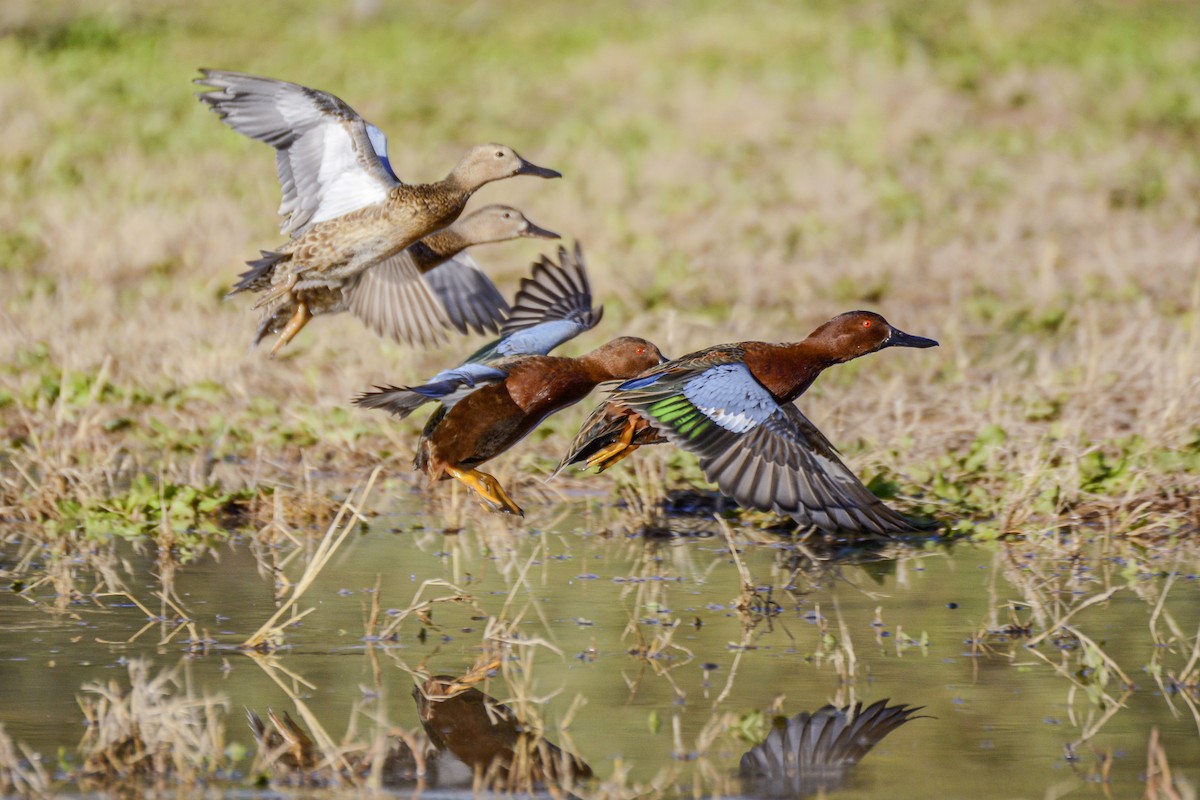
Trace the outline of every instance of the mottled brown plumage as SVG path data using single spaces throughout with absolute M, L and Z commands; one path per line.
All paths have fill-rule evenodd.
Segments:
M 462 252 L 470 247 L 522 238 L 558 239 L 558 234 L 537 226 L 516 209 L 506 205 L 489 205 L 418 241 L 349 280 L 321 288 L 311 288 L 281 299 L 263 315 L 254 344 L 270 334 L 281 331 L 295 312 L 298 294 L 303 296 L 312 317 L 350 311 L 376 333 L 410 344 L 430 345 L 445 340 L 445 329 L 452 327 L 464 333 L 470 328 L 479 333 L 498 330 L 508 306 L 501 294 L 472 258 Z M 262 290 L 273 284 L 276 261 L 246 273 L 235 290 Z
M 404 250 L 417 240 L 454 222 L 472 194 L 484 184 L 516 175 L 560 177 L 558 172 L 534 165 L 503 144 L 486 144 L 473 147 L 445 179 L 431 184 L 414 185 L 402 184 L 392 171 L 387 155 L 386 137 L 336 96 L 296 84 L 228 71 L 206 70 L 197 82 L 214 90 L 198 95 L 231 129 L 274 146 L 283 199 L 279 211 L 286 219 L 281 229 L 293 238 L 280 248 L 265 252 L 234 290 L 268 288 L 254 306 L 273 314 L 280 305 L 294 304 L 294 310 L 271 352 L 274 356 L 313 316 L 308 303 L 321 307 L 331 302 L 331 290 L 342 289 L 368 269 Z

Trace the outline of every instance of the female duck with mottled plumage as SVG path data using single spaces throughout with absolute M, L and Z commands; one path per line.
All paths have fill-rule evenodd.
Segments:
M 699 456 L 702 472 L 725 494 L 744 507 L 787 514 L 802 525 L 831 533 L 880 534 L 915 531 L 914 525 L 874 496 L 838 458 L 834 447 L 792 402 L 807 390 L 824 369 L 893 346 L 921 348 L 937 347 L 937 341 L 904 333 L 875 313 L 855 310 L 839 315 L 820 326 L 802 342 L 786 344 L 747 342 L 714 346 L 666 363 L 618 386 L 609 399 L 589 416 L 557 470 L 581 461 L 604 470 L 643 445 L 668 441 Z
M 445 329 L 452 328 L 462 333 L 498 333 L 509 307 L 506 301 L 466 248 L 521 238 L 556 239 L 560 236 L 533 223 L 518 210 L 506 205 L 489 205 L 418 241 L 401 252 L 362 272 L 344 285 L 304 292 L 309 313 L 315 317 L 350 311 L 374 332 L 405 343 L 429 346 L 446 340 Z M 295 311 L 296 301 L 285 299 L 263 315 L 254 342 L 255 346 L 269 334 L 281 332 Z M 262 291 L 270 288 L 275 261 L 264 259 L 265 264 L 245 272 L 229 294 L 245 291 Z
M 562 177 L 559 172 L 531 164 L 506 145 L 488 144 L 473 147 L 446 178 L 433 184 L 411 185 L 401 183 L 390 166 L 385 135 L 336 96 L 292 83 L 228 71 L 206 70 L 196 82 L 215 90 L 198 95 L 233 130 L 274 146 L 283 197 L 279 213 L 286 218 L 280 229 L 293 239 L 250 265 L 265 269 L 271 261 L 271 288 L 255 305 L 269 310 L 282 301 L 294 302 L 296 308 L 271 351 L 272 357 L 312 319 L 305 292 L 343 287 L 363 272 L 458 218 L 470 196 L 484 184 L 519 174 L 547 178 Z

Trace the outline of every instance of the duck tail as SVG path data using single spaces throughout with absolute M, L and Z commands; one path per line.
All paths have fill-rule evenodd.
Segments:
M 363 393 L 352 401 L 355 405 L 365 408 L 375 408 L 384 410 L 402 419 L 410 415 L 419 407 L 433 398 L 424 395 L 407 388 L 391 386 L 383 387 L 376 386 L 376 391 Z
M 609 403 L 602 403 L 593 410 L 583 424 L 559 464 L 546 480 L 551 480 L 571 465 L 587 461 L 590 457 L 618 439 L 621 432 L 624 428 L 624 418 L 619 419 L 619 424 L 608 418 Z
M 226 295 L 227 298 L 235 294 L 248 290 L 258 292 L 270 288 L 272 276 L 277 265 L 290 258 L 290 254 L 267 251 L 261 251 L 262 258 L 246 262 L 250 269 L 240 274 L 237 282 Z
M 414 469 L 429 474 L 431 462 L 431 438 L 435 430 L 450 410 L 443 405 L 438 407 L 425 423 L 417 444 L 413 465 Z

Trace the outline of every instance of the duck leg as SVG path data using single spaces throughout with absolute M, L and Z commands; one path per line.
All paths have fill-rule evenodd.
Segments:
M 252 308 L 257 309 L 274 302 L 291 292 L 297 283 L 299 276 L 297 273 L 291 273 L 285 281 L 276 285 L 266 294 L 257 300 Z
M 636 432 L 636 417 L 630 417 L 626 418 L 626 426 L 617 440 L 593 454 L 587 461 L 588 468 L 599 467 L 600 473 L 614 465 L 629 455 L 637 449 L 639 445 L 633 445 L 632 441 Z
M 313 316 L 304 301 L 297 303 L 297 308 L 270 351 L 270 357 L 274 358 L 278 351 L 292 340 Z
M 447 474 L 472 489 L 491 510 L 520 516 L 524 516 L 522 509 L 514 503 L 494 476 L 475 469 L 465 470 L 446 464 L 443 468 Z

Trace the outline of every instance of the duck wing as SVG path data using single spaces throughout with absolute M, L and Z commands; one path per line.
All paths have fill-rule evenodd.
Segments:
M 386 135 L 357 114 L 348 104 L 331 94 L 288 82 L 229 71 L 204 69 L 195 83 L 214 89 L 197 95 L 234 131 L 274 146 L 283 198 L 278 212 L 285 218 L 280 229 L 286 235 L 297 236 L 310 226 L 386 200 L 390 189 L 400 184 L 388 161 Z
M 721 491 L 744 507 L 787 514 L 804 526 L 813 526 L 824 531 L 880 535 L 917 530 L 912 523 L 877 499 L 839 459 L 833 446 L 794 404 L 780 405 L 741 362 L 716 364 L 698 372 L 650 375 L 622 383 L 611 399 L 642 415 L 672 443 L 699 456 L 702 471 Z
M 863 709 L 861 702 L 841 709 L 828 705 L 811 714 L 803 712 L 774 727 L 765 740 L 742 756 L 739 771 L 741 776 L 754 782 L 758 794 L 774 797 L 791 796 L 798 797 L 836 788 L 848 769 L 859 762 L 873 747 L 894 730 L 912 720 L 926 717 L 915 715 L 922 708 L 890 703 L 886 698 Z
M 641 390 L 651 387 L 650 391 L 658 396 L 669 387 L 679 387 L 709 368 L 719 365 L 740 363 L 745 353 L 740 344 L 712 346 L 648 369 L 638 376 L 620 383 L 611 390 L 610 396 L 589 414 L 561 461 L 550 477 L 555 477 L 570 465 L 585 461 L 597 452 L 615 441 L 625 431 L 628 416 L 644 416 L 657 429 L 653 419 L 623 404 L 622 398 L 629 394 L 636 398 L 642 397 Z M 651 444 L 663 440 L 655 439 Z
M 366 408 L 377 408 L 385 410 L 401 418 L 407 417 L 421 405 L 431 401 L 440 401 L 447 409 L 479 387 L 504 380 L 508 374 L 508 369 L 480 364 L 469 363 L 439 373 L 427 383 L 410 387 L 376 387 L 376 391 L 365 393 L 353 400 L 353 404 Z
M 346 293 L 348 310 L 361 320 L 376 334 L 412 345 L 429 346 L 443 342 L 446 337 L 444 331 L 451 323 L 443 302 L 423 278 L 410 252 L 406 249 L 363 271 Z
M 422 275 L 422 280 L 439 299 L 452 326 L 461 333 L 466 334 L 470 330 L 478 334 L 497 333 L 509 310 L 509 306 L 492 281 L 468 253 L 460 253 Z
M 603 314 L 603 307 L 592 307 L 592 293 L 581 248 L 577 242 L 572 253 L 562 246 L 558 250 L 558 264 L 544 256 L 534 264 L 531 276 L 523 279 L 502 328 L 498 352 L 505 354 L 548 354 L 550 350 L 598 324 Z

